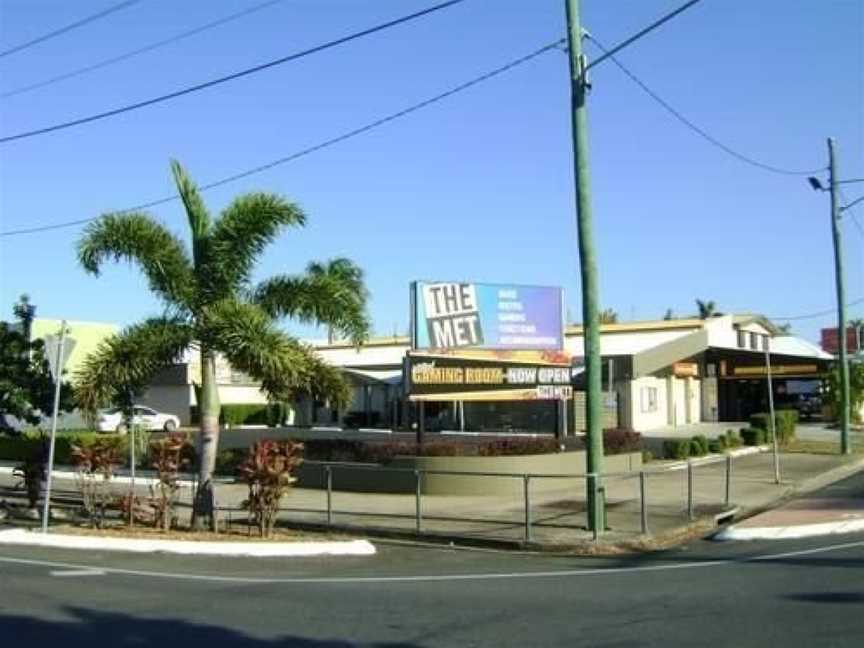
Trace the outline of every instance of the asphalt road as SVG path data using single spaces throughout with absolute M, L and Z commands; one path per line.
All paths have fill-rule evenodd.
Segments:
M 648 556 L 595 559 L 379 544 L 379 555 L 369 558 L 232 560 L 151 555 L 124 555 L 16 548 L 0 548 L 0 632 L 18 645 L 107 646 L 309 647 L 556 646 L 861 646 L 864 631 L 864 533 L 803 541 L 728 544 L 698 541 L 680 549 Z M 864 488 L 864 473 L 826 489 L 825 496 L 859 496 Z

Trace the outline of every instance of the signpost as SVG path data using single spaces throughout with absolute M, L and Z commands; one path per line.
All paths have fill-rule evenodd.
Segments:
M 75 345 L 75 341 L 67 338 L 67 330 L 66 321 L 62 320 L 59 336 L 46 336 L 45 343 L 45 348 L 55 386 L 51 429 L 45 493 L 44 492 L 42 519 L 42 532 L 47 534 L 50 512 L 50 501 L 55 449 L 58 412 L 63 369 L 69 358 Z

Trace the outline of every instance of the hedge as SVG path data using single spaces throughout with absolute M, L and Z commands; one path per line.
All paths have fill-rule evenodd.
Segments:
M 691 439 L 675 439 L 664 441 L 663 448 L 664 458 L 671 459 L 681 460 L 689 458 L 691 453 Z
M 782 444 L 786 444 L 795 438 L 795 430 L 799 416 L 797 410 L 782 409 L 775 411 L 775 417 L 774 417 L 778 442 Z M 771 441 L 771 433 L 768 413 L 757 413 L 750 416 L 750 427 L 765 431 L 765 442 Z
M 23 462 L 39 453 L 41 444 L 45 443 L 47 448 L 48 439 L 47 434 L 43 439 L 38 434 L 27 433 L 18 437 L 0 437 L 0 460 Z M 105 438 L 107 435 L 94 432 L 66 432 L 57 434 L 55 442 L 55 465 L 72 465 L 72 445 L 88 445 L 98 438 Z M 122 448 L 123 456 L 127 455 L 128 442 L 127 437 L 118 437 L 113 437 Z
M 272 403 L 268 404 L 222 404 L 219 418 L 220 424 L 233 426 L 250 425 L 266 425 L 270 427 L 275 427 L 279 425 L 286 419 L 290 407 L 284 403 Z M 196 425 L 200 423 L 200 412 L 198 406 L 190 406 L 191 422 Z

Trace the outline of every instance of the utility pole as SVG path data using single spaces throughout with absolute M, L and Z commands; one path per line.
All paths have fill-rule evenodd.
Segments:
M 849 436 L 850 408 L 849 399 L 850 384 L 847 348 L 844 272 L 842 249 L 841 213 L 836 158 L 836 144 L 833 138 L 828 138 L 829 162 L 829 181 L 831 205 L 831 219 L 835 266 L 835 276 L 838 305 L 838 327 L 840 402 L 841 454 L 850 454 L 851 450 Z
M 593 240 L 588 151 L 586 98 L 589 88 L 587 77 L 587 61 L 582 52 L 582 31 L 578 0 L 565 0 L 566 6 L 571 97 L 571 119 L 573 143 L 577 226 L 582 296 L 583 328 L 586 386 L 586 421 L 587 473 L 586 492 L 589 529 L 597 536 L 605 529 L 605 503 L 602 497 L 602 468 L 603 458 L 601 360 L 599 326 L 599 307 L 597 265 Z

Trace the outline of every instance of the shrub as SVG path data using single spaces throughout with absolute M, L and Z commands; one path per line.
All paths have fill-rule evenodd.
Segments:
M 691 457 L 697 457 L 704 456 L 707 452 L 707 447 L 703 447 L 701 442 L 695 438 L 691 438 L 689 441 L 689 453 Z
M 635 431 L 623 429 L 607 429 L 603 431 L 603 438 L 604 454 L 609 455 L 615 455 L 640 451 L 642 446 L 641 435 Z
M 715 454 L 722 453 L 725 446 L 719 439 L 725 438 L 721 437 L 717 439 L 711 439 L 708 444 L 709 452 Z
M 684 460 L 690 456 L 691 443 L 689 439 L 675 439 L 673 440 L 668 440 L 663 443 L 664 456 L 668 459 Z
M 700 448 L 699 456 L 703 455 L 708 454 L 709 450 L 709 443 L 708 438 L 704 435 L 697 435 L 692 437 L 692 441 L 696 442 Z
M 790 443 L 795 437 L 795 430 L 799 417 L 797 410 L 782 409 L 775 411 L 775 427 L 778 443 L 783 444 Z M 769 414 L 765 413 L 751 414 L 750 421 L 751 427 L 760 429 L 765 431 L 765 441 L 768 442 L 772 441 Z
M 239 448 L 220 450 L 216 456 L 215 472 L 216 474 L 233 476 L 237 474 L 237 469 L 245 458 L 246 450 Z
M 257 528 L 261 537 L 269 537 L 274 527 L 281 499 L 295 480 L 292 473 L 302 461 L 303 444 L 292 440 L 284 441 L 264 441 L 258 442 L 251 447 L 245 460 L 238 469 L 239 476 L 248 484 L 249 495 L 244 504 L 249 510 L 251 523 Z
M 176 525 L 177 514 L 176 505 L 180 489 L 179 476 L 180 470 L 187 465 L 189 453 L 186 449 L 190 445 L 188 435 L 180 433 L 175 433 L 151 442 L 150 447 L 151 464 L 157 472 L 157 483 L 150 486 L 150 505 L 153 510 L 153 521 L 155 527 L 167 531 Z
M 219 421 L 223 425 L 235 426 L 252 425 L 266 425 L 272 427 L 279 425 L 286 418 L 288 406 L 282 403 L 260 404 L 229 404 L 221 405 Z M 190 406 L 190 418 L 192 425 L 200 424 L 200 409 L 196 406 Z
M 490 443 L 482 444 L 477 447 L 477 454 L 481 456 L 497 456 L 520 455 L 543 454 L 556 453 L 559 449 L 559 444 L 557 440 L 553 438 L 529 438 L 525 439 L 503 439 L 494 441 Z M 604 432 L 604 447 L 606 440 L 606 436 Z
M 769 417 L 767 413 L 757 413 L 751 415 L 749 421 L 750 427 L 760 429 L 765 431 L 769 431 Z
M 759 428 L 748 428 L 740 430 L 740 435 L 744 445 L 753 446 L 761 445 L 765 443 L 766 432 Z
M 642 453 L 642 460 L 643 464 L 646 464 L 652 462 L 655 458 L 653 453 L 651 451 L 643 450 Z
M 104 521 L 106 509 L 110 501 L 108 483 L 113 476 L 115 468 L 121 461 L 121 447 L 120 440 L 116 437 L 100 437 L 89 443 L 72 446 L 71 455 L 77 470 L 76 480 L 82 495 L 84 512 L 88 515 L 91 525 L 95 528 L 101 528 Z
M 42 438 L 31 448 L 29 456 L 24 459 L 23 463 L 15 467 L 12 474 L 23 481 L 15 486 L 23 485 L 27 494 L 29 508 L 35 508 L 38 504 L 43 482 L 45 481 L 49 450 L 48 438 Z

